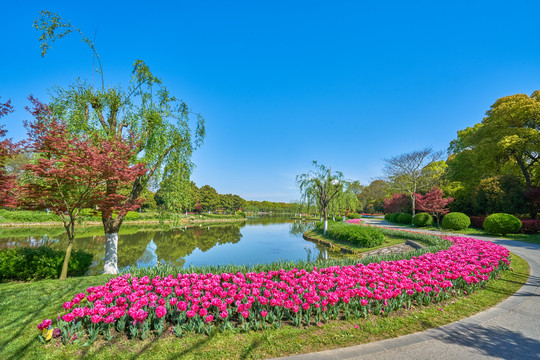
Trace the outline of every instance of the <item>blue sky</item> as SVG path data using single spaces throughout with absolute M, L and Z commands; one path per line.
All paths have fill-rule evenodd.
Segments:
M 25 134 L 22 121 L 31 117 L 24 111 L 29 93 L 47 101 L 49 89 L 56 85 L 65 87 L 77 78 L 91 79 L 92 59 L 90 51 L 74 36 L 56 42 L 46 57 L 41 59 L 37 32 L 31 25 L 41 9 L 55 11 L 90 35 L 96 34 L 96 46 L 103 63 L 105 79 L 108 85 L 122 84 L 127 86 L 133 62 L 142 58 L 173 93 L 206 118 L 207 134 L 204 145 L 193 156 L 196 167 L 192 177 L 199 187 L 208 183 L 220 193 L 236 193 L 249 200 L 291 201 L 299 197 L 295 184 L 295 175 L 309 171 L 313 159 L 365 184 L 381 176 L 384 158 L 430 146 L 445 151 L 457 131 L 481 121 L 485 112 L 498 97 L 519 93 L 529 94 L 540 88 L 539 3 L 535 1 L 402 2 L 318 1 L 226 2 L 222 1 L 126 2 L 27 1 L 4 3 L 0 31 L 2 42 L 0 61 L 0 95 L 4 101 L 10 97 L 17 111 L 3 120 L 12 138 L 21 139 Z

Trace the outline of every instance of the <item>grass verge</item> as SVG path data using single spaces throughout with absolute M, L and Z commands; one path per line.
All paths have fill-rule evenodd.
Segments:
M 514 271 L 503 272 L 500 278 L 489 283 L 485 288 L 466 297 L 456 298 L 426 307 L 394 312 L 385 317 L 372 315 L 366 319 L 332 321 L 319 327 L 285 327 L 281 329 L 246 333 L 217 333 L 212 336 L 190 334 L 180 339 L 165 332 L 160 338 L 152 338 L 145 341 L 131 341 L 123 337 L 107 342 L 100 340 L 88 347 L 71 345 L 57 347 L 55 341 L 45 346 L 38 341 L 36 325 L 45 318 L 53 319 L 61 312 L 63 302 L 90 286 L 102 284 L 108 280 L 107 276 L 99 276 L 69 279 L 64 282 L 49 280 L 30 283 L 18 283 L 0 284 L 0 359 L 69 359 L 74 358 L 97 359 L 177 359 L 258 359 L 318 351 L 371 342 L 416 332 L 450 323 L 492 307 L 517 291 L 526 281 L 529 275 L 528 263 L 512 253 L 512 264 Z

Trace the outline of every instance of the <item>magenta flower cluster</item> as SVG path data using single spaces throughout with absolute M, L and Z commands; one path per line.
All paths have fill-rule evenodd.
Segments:
M 59 316 L 58 325 L 65 334 L 84 336 L 86 328 L 90 335 L 101 332 L 105 335 L 113 326 L 120 332 L 126 331 L 133 337 L 146 337 L 151 330 L 160 333 L 168 325 L 178 337 L 186 331 L 211 332 L 215 327 L 224 330 L 239 327 L 247 331 L 272 326 L 278 328 L 285 322 L 295 325 L 325 322 L 331 319 L 355 317 L 365 317 L 369 314 L 382 314 L 415 304 L 427 304 L 472 291 L 509 266 L 509 252 L 506 248 L 489 242 L 463 237 L 448 237 L 452 244 L 448 249 L 434 254 L 428 253 L 411 259 L 347 266 L 332 266 L 325 268 L 283 270 L 266 272 L 207 274 L 182 274 L 151 278 L 146 276 L 139 278 L 127 274 L 110 280 L 106 285 L 89 288 L 64 304 L 65 313 Z
M 350 219 L 346 220 L 347 223 L 352 224 L 361 224 L 362 222 L 362 220 L 360 219 Z

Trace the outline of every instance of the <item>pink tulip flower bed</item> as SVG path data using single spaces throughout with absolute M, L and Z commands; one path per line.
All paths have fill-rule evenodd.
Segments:
M 309 271 L 295 269 L 254 273 L 190 274 L 169 275 L 163 278 L 134 277 L 129 274 L 112 279 L 106 285 L 87 288 L 86 293 L 77 294 L 63 305 L 65 311 L 59 315 L 54 325 L 64 344 L 85 339 L 90 344 L 101 334 L 110 341 L 115 333 L 126 334 L 133 339 L 146 338 L 152 334 L 160 335 L 164 330 L 179 336 L 187 332 L 210 333 L 217 330 L 238 329 L 246 331 L 280 327 L 285 324 L 297 326 L 308 326 L 342 318 L 346 319 L 388 314 L 392 311 L 417 305 L 425 305 L 472 292 L 509 267 L 509 252 L 506 248 L 489 242 L 463 237 L 447 237 L 452 244 L 449 249 L 404 260 L 313 269 Z M 37 326 L 40 330 L 53 327 L 51 320 L 47 319 Z
M 345 221 L 348 223 L 353 224 L 362 224 L 362 220 L 360 219 L 350 219 Z

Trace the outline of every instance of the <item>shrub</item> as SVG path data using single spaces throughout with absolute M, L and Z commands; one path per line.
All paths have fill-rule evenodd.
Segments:
M 496 213 L 488 216 L 484 221 L 483 226 L 486 231 L 491 234 L 500 234 L 502 235 L 518 233 L 522 225 L 520 220 L 514 216 L 509 214 L 501 213 Z
M 540 220 L 528 219 L 521 219 L 522 226 L 520 230 L 521 233 L 530 234 L 534 234 L 539 232 L 540 230 Z
M 442 225 L 445 229 L 456 230 L 461 230 L 465 229 L 469 227 L 471 223 L 471 221 L 469 217 L 463 213 L 459 212 L 453 212 L 448 214 L 444 217 L 442 221 Z
M 141 217 L 140 213 L 133 211 L 128 211 L 125 217 L 125 220 L 131 221 L 135 221 L 140 219 Z
M 400 213 L 397 219 L 399 223 L 407 225 L 410 225 L 412 221 L 412 215 L 407 213 Z
M 390 221 L 390 216 L 391 218 L 392 213 L 387 213 L 384 215 L 384 219 L 388 221 Z
M 471 226 L 474 226 L 472 227 L 483 229 L 483 224 L 486 218 L 486 216 L 471 216 L 470 218 L 471 222 Z
M 24 247 L 4 249 L 0 251 L 0 281 L 13 280 L 22 280 L 24 281 L 42 279 L 54 279 L 59 278 L 65 256 L 65 251 L 57 251 L 45 246 L 35 248 L 28 248 Z M 72 251 L 68 267 L 68 276 L 84 276 L 92 263 L 93 255 L 84 251 Z
M 378 228 L 347 224 L 348 223 L 340 223 L 338 224 L 334 223 L 328 226 L 327 235 L 335 239 L 352 243 L 361 247 L 374 247 L 382 244 L 384 240 L 384 233 Z
M 428 213 L 423 212 L 425 213 L 420 213 L 416 214 L 412 220 L 412 224 L 417 227 L 419 227 L 430 226 L 433 222 L 433 217 Z
M 236 213 L 236 215 L 238 215 L 244 218 L 246 217 L 246 213 L 241 210 L 238 210 Z
M 392 213 L 389 218 L 390 223 L 391 222 L 398 223 L 398 218 L 401 213 Z
M 348 219 L 359 219 L 361 218 L 361 214 L 354 212 L 350 212 L 347 216 Z

